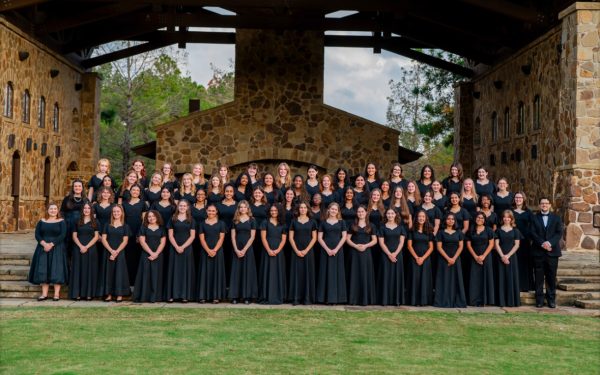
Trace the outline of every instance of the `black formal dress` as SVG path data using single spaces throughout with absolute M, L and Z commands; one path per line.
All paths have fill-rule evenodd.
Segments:
M 533 215 L 529 209 L 528 209 L 520 213 L 513 210 L 513 212 L 515 219 L 515 224 L 521 233 L 522 237 L 517 255 L 519 267 L 519 285 L 522 292 L 525 292 L 535 290 L 534 275 L 534 263 L 532 255 L 531 240 L 530 229 Z
M 129 296 L 131 293 L 126 259 L 125 248 L 118 255 L 115 260 L 110 260 L 110 253 L 107 252 L 105 259 L 104 293 L 107 295 L 118 296 Z M 111 248 L 115 250 L 121 245 L 125 237 L 131 238 L 131 232 L 129 226 L 126 224 L 116 227 L 108 223 L 103 230 L 102 235 L 106 235 L 106 239 Z
M 198 291 L 197 296 L 199 301 L 208 300 L 223 300 L 226 296 L 226 279 L 223 244 L 221 246 L 214 257 L 210 257 L 204 249 L 201 253 L 200 266 L 198 274 Z M 209 248 L 214 249 L 218 242 L 221 235 L 226 237 L 227 229 L 225 222 L 219 220 L 213 224 L 210 224 L 205 221 L 198 224 L 198 235 L 204 234 L 205 241 Z
M 168 180 L 163 182 L 163 184 L 162 188 L 167 188 L 172 194 L 181 187 L 180 186 L 178 179 L 174 179 L 172 180 Z
M 318 183 L 314 186 L 310 185 L 307 180 L 306 182 L 305 180 L 305 187 L 306 191 L 311 199 L 312 199 L 313 195 L 320 192 L 320 187 Z
M 98 264 L 96 290 L 95 297 L 101 297 L 106 295 L 104 288 L 105 284 L 105 277 L 106 273 L 105 266 L 107 264 L 106 259 L 109 255 L 100 240 L 96 242 Z M 110 223 L 110 219 L 112 212 L 113 204 L 103 207 L 98 203 L 93 205 L 93 208 L 99 232 L 102 232 L 106 225 Z
M 178 253 L 173 246 L 169 246 L 169 260 L 166 285 L 166 300 L 172 300 L 179 299 L 188 301 L 194 299 L 195 285 L 195 274 L 192 245 L 190 244 L 182 253 Z M 193 219 L 190 221 L 173 219 L 167 226 L 167 230 L 172 230 L 175 241 L 180 246 L 189 239 L 192 230 L 196 230 L 197 226 Z
M 139 266 L 136 277 L 133 297 L 135 302 L 151 302 L 151 303 L 163 301 L 164 283 L 164 268 L 163 264 L 165 251 L 168 249 L 166 236 L 167 237 L 166 229 L 161 226 L 154 230 L 144 226 L 142 226 L 139 233 L 139 237 L 144 237 L 147 245 L 153 252 L 157 251 L 162 239 L 165 239 L 165 246 L 156 259 L 152 260 L 148 259 L 148 253 L 143 250 L 142 256 L 140 257 Z
M 489 212 L 489 215 L 486 215 L 484 225 L 488 228 L 494 230 L 494 226 L 497 226 L 501 224 L 499 220 L 498 215 L 494 212 Z
M 207 200 L 209 204 L 215 204 L 215 205 L 219 203 L 224 199 L 223 194 L 215 193 L 211 191 L 209 191 L 207 196 Z
M 249 201 L 251 197 L 251 189 L 248 185 L 243 192 L 235 188 L 234 196 L 234 200 L 237 202 L 241 202 L 243 200 Z
M 125 212 L 125 223 L 130 227 L 130 237 L 125 252 L 128 270 L 130 285 L 133 286 L 135 282 L 135 279 L 139 265 L 139 260 L 142 252 L 140 244 L 137 241 L 137 237 L 143 221 L 142 214 L 146 212 L 147 208 L 143 200 L 140 199 L 137 203 L 132 204 L 128 201 L 123 203 L 123 207 Z
M 518 270 L 518 257 L 514 255 L 510 257 L 508 266 L 499 259 L 497 263 L 498 265 L 497 271 L 498 275 L 498 288 L 497 305 L 502 306 L 515 307 L 521 305 L 520 300 L 520 292 Z M 503 254 L 508 254 L 514 245 L 516 241 L 521 239 L 521 235 L 518 229 L 514 228 L 507 232 L 501 228 L 497 228 L 496 235 Z
M 443 213 L 448 204 L 449 200 L 447 196 L 442 196 L 441 198 L 437 199 L 433 198 L 432 202 L 440 211 L 440 213 Z
M 312 247 L 304 257 L 299 257 L 292 249 L 291 256 L 288 299 L 295 305 L 298 304 L 312 304 L 315 300 L 315 286 L 316 282 L 315 263 L 315 249 Z M 316 240 L 317 225 L 316 222 L 310 219 L 305 223 L 301 223 L 296 219 L 291 222 L 289 229 L 291 239 L 291 231 L 294 236 L 294 241 L 298 249 L 302 251 L 305 250 L 312 240 L 312 235 L 314 232 Z
M 532 254 L 534 258 L 536 301 L 537 305 L 543 304 L 544 296 L 544 284 L 546 284 L 546 299 L 550 305 L 556 303 L 556 277 L 558 265 L 558 260 L 561 255 L 560 241 L 562 237 L 563 227 L 562 219 L 557 215 L 550 212 L 544 220 L 544 215 L 540 213 L 533 216 L 531 222 Z M 551 251 L 546 250 L 541 246 L 546 241 L 551 244 Z
M 253 245 L 250 245 L 245 254 L 241 259 L 234 254 L 231 265 L 230 284 L 228 295 L 229 299 L 257 300 L 258 296 L 258 285 L 257 270 Z M 242 250 L 247 244 L 250 239 L 252 230 L 255 230 L 255 238 L 260 236 L 260 232 L 257 230 L 256 221 L 253 217 L 244 222 L 234 223 L 233 228 L 235 231 L 235 239 L 238 250 Z
M 177 208 L 173 205 L 168 205 L 164 206 L 158 201 L 155 202 L 150 205 L 150 210 L 156 210 L 161 216 L 163 222 L 163 226 L 167 226 L 171 221 L 174 214 Z
M 487 184 L 481 184 L 477 181 L 474 182 L 475 188 L 475 190 L 478 196 L 480 196 L 484 194 L 486 194 L 492 197 L 494 196 L 497 189 L 496 185 L 491 181 L 490 182 L 489 180 Z
M 509 210 L 512 211 L 512 208 L 513 194 L 509 192 L 509 193 L 506 197 L 502 197 L 497 194 L 497 193 L 493 195 L 494 209 L 494 211 L 499 215 L 497 216 L 502 217 L 502 215 L 505 210 Z
M 282 304 L 286 300 L 287 288 L 287 283 L 285 269 L 285 256 L 282 250 L 275 256 L 270 256 L 263 248 L 261 259 L 259 275 L 259 302 L 266 304 Z M 283 236 L 287 233 L 287 229 L 284 224 L 274 225 L 268 220 L 262 222 L 260 230 L 266 232 L 266 240 L 272 250 L 276 249 L 280 246 Z
M 427 184 L 425 184 L 419 180 L 419 181 L 416 182 L 417 187 L 420 193 L 421 197 L 423 197 L 426 191 L 431 190 L 431 183 Z
M 321 246 L 320 249 L 320 262 L 318 276 L 316 295 L 316 300 L 318 303 L 331 304 L 342 304 L 347 302 L 347 295 L 344 246 L 333 256 L 329 256 Z M 339 243 L 342 238 L 343 232 L 347 231 L 345 220 L 340 220 L 333 224 L 328 223 L 325 219 L 320 223 L 319 230 L 322 234 L 323 240 L 330 249 L 334 249 Z
M 459 180 L 458 182 L 454 181 L 451 177 L 447 177 L 442 181 L 442 185 L 445 190 L 446 194 L 446 196 L 448 196 L 452 193 L 456 193 L 460 195 L 462 190 L 462 186 L 463 182 Z
M 72 239 L 70 236 L 71 233 L 76 230 L 76 224 L 79 222 L 81 210 L 85 204 L 89 202 L 86 197 L 69 199 L 68 196 L 63 199 L 60 209 L 61 215 L 64 220 L 66 224 L 67 234 L 68 234 L 65 239 L 65 249 L 67 252 L 68 257 L 70 257 L 70 252 L 72 248 Z
M 74 299 L 82 298 L 87 299 L 96 296 L 98 276 L 98 263 L 97 242 L 93 245 L 83 254 L 73 240 L 72 258 L 69 288 L 69 298 Z M 80 243 L 85 246 L 90 242 L 99 231 L 98 227 L 93 227 L 91 221 L 84 224 L 77 224 L 76 229 L 77 237 Z
M 460 255 L 456 260 L 455 264 L 451 266 L 441 256 L 437 266 L 434 301 L 434 306 L 439 307 L 466 307 L 466 297 L 464 287 Z M 460 230 L 456 230 L 451 234 L 442 229 L 438 233 L 436 237 L 436 241 L 442 244 L 442 248 L 449 257 L 454 257 L 458 251 L 459 243 L 464 240 L 463 234 Z
M 393 263 L 383 251 L 381 252 L 379 271 L 377 278 L 377 300 L 380 305 L 401 305 L 405 304 L 404 262 L 403 261 L 402 253 L 398 254 L 396 263 Z M 407 234 L 403 226 L 399 225 L 392 229 L 383 224 L 380 228 L 378 236 L 383 239 L 385 244 L 390 252 L 395 252 L 400 242 L 401 237 L 406 238 Z
M 321 205 L 322 209 L 320 210 L 325 211 L 326 211 L 329 205 L 330 204 L 339 200 L 336 192 L 332 192 L 326 195 L 323 191 L 321 194 L 322 200 Z
M 161 200 L 161 194 L 162 190 L 160 189 L 156 192 L 152 191 L 148 188 L 144 190 L 144 193 L 143 198 L 148 208 L 152 207 L 152 205 Z
M 376 179 L 370 182 L 367 178 L 366 183 L 366 187 L 367 187 L 369 191 L 371 191 L 376 188 L 379 189 L 380 189 L 381 180 Z
M 67 226 L 65 220 L 51 223 L 45 222 L 40 220 L 36 225 L 35 234 L 35 238 L 38 243 L 35 249 L 31 262 L 28 278 L 29 282 L 36 285 L 43 284 L 67 284 L 69 277 L 69 270 L 67 260 L 65 245 L 65 239 L 67 232 Z M 46 252 L 40 243 L 42 241 L 55 244 L 50 251 Z
M 463 249 L 469 254 L 470 258 L 469 297 L 469 305 L 476 306 L 493 305 L 495 302 L 495 290 L 492 258 L 494 250 L 486 257 L 482 265 L 478 264 L 467 249 Z M 478 233 L 475 228 L 469 231 L 467 236 L 467 240 L 471 245 L 476 255 L 482 256 L 489 245 L 489 241 L 494 239 L 494 233 L 492 229 L 485 227 L 482 231 Z
M 196 201 L 195 194 L 191 193 L 185 193 L 181 190 L 179 190 L 174 193 L 174 200 L 178 201 L 182 200 L 186 200 L 189 204 L 191 207 Z
M 365 207 L 368 203 L 369 195 L 367 188 L 365 187 L 366 188 L 362 191 L 358 191 L 354 190 L 354 199 L 357 205 L 365 205 Z
M 225 270 L 225 275 L 230 275 L 231 271 L 231 266 L 232 258 L 234 257 L 233 250 L 232 240 L 230 234 L 230 230 L 233 224 L 233 218 L 235 214 L 237 207 L 237 203 L 226 205 L 221 202 L 217 204 L 217 208 L 219 212 L 219 218 L 225 225 L 226 229 L 226 233 L 225 238 L 223 244 L 223 251 Z M 229 279 L 226 279 L 227 286 L 229 286 Z
M 252 217 L 256 220 L 256 224 L 257 230 L 255 238 L 253 245 L 253 249 L 255 258 L 255 262 L 257 266 L 257 271 L 261 272 L 260 271 L 260 266 L 264 250 L 260 234 L 260 230 L 262 223 L 266 221 L 268 216 L 268 212 L 269 206 L 265 204 L 258 205 L 251 204 L 250 207 L 252 213 Z
M 279 203 L 282 201 L 283 197 L 280 189 L 278 189 L 274 187 L 272 191 L 268 192 L 265 192 L 265 196 L 269 205 L 273 205 L 275 203 Z
M 195 269 L 199 269 L 200 257 L 202 252 L 204 251 L 201 246 L 198 234 L 198 228 L 195 229 L 197 234 L 192 244 L 194 257 L 194 261 Z M 191 207 L 191 213 L 192 217 L 197 225 L 203 222 L 207 218 L 206 207 L 198 208 L 193 204 Z
M 354 305 L 366 305 L 375 304 L 376 298 L 374 269 L 371 248 L 368 248 L 362 252 L 352 247 L 350 251 L 351 257 L 350 282 L 349 285 L 349 304 Z M 349 232 L 352 242 L 356 244 L 366 244 L 371 242 L 372 236 L 377 236 L 377 229 L 371 224 L 367 227 L 362 227 L 356 226 L 356 228 L 351 227 Z
M 398 186 L 402 187 L 405 193 L 407 191 L 408 181 L 404 179 L 399 180 L 401 181 L 395 182 L 391 180 L 390 181 L 390 194 L 393 195 L 393 193 Z
M 99 188 L 100 189 L 102 186 L 103 178 L 98 178 L 95 173 L 90 179 L 87 186 L 88 190 L 93 187 L 93 195 L 92 199 L 93 201 L 97 201 Z M 111 186 L 113 190 L 116 185 L 114 181 L 111 176 L 107 175 L 110 178 L 111 182 Z
M 433 285 L 431 261 L 431 255 L 426 259 L 420 267 L 414 258 L 410 255 L 410 261 L 408 289 L 408 302 L 410 305 L 417 306 L 431 305 L 433 302 Z M 430 244 L 434 244 L 434 235 L 421 232 L 412 229 L 408 234 L 408 240 L 412 241 L 412 247 L 418 257 L 424 256 L 429 248 Z
M 473 219 L 478 211 L 477 208 L 477 204 L 478 204 L 476 200 L 472 198 L 463 198 L 462 201 L 462 208 L 464 208 L 468 212 L 470 217 Z

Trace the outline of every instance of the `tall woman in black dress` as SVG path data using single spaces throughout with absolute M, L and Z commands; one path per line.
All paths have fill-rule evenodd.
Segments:
M 193 182 L 193 177 L 191 173 L 186 173 L 182 176 L 179 190 L 174 193 L 174 197 L 176 205 L 182 199 L 186 199 L 191 206 L 195 201 L 195 195 L 196 187 Z
M 355 177 L 354 184 L 354 198 L 356 203 L 360 205 L 367 205 L 369 196 L 368 197 L 369 192 L 366 183 L 366 178 L 360 174 Z
M 205 172 L 204 169 L 204 165 L 201 163 L 197 163 L 193 165 L 192 171 L 193 181 L 192 181 L 196 188 L 196 190 L 202 189 L 206 191 L 208 188 L 208 182 L 205 178 L 204 176 Z
M 433 168 L 431 165 L 426 165 L 421 168 L 420 178 L 417 182 L 417 186 L 422 197 L 426 190 L 430 190 L 432 182 L 435 181 L 435 176 Z
M 137 173 L 138 181 L 137 183 L 142 187 L 142 190 L 147 187 L 148 187 L 149 183 L 148 179 L 147 179 L 145 166 L 144 162 L 140 159 L 136 159 L 132 161 L 131 169 L 133 170 Z
M 175 176 L 175 172 L 174 171 L 171 163 L 164 163 L 161 169 L 161 171 L 163 178 L 163 186 L 170 190 L 172 194 L 179 189 L 179 183 Z
M 502 213 L 506 210 L 512 210 L 513 195 L 508 189 L 509 185 L 507 179 L 503 177 L 497 181 L 497 190 L 493 197 L 494 211 L 498 213 Z
M 340 167 L 336 171 L 334 175 L 334 189 L 339 195 L 340 203 L 343 199 L 343 195 L 338 193 L 345 191 L 347 188 L 352 187 L 349 175 L 346 169 Z M 313 195 L 316 192 L 312 192 Z
M 521 234 L 516 227 L 514 217 L 511 210 L 507 210 L 502 213 L 502 224 L 496 232 L 495 247 L 500 260 L 498 263 L 498 293 L 497 302 L 498 306 L 516 307 L 521 305 L 520 300 L 520 293 L 518 269 L 518 261 L 516 256 L 513 256 L 519 248 L 521 238 Z
M 207 216 L 206 220 L 198 224 L 198 229 L 201 245 L 204 251 L 201 252 L 200 267 L 198 274 L 198 302 L 203 303 L 210 299 L 215 304 L 226 297 L 226 280 L 224 251 L 223 246 L 227 229 L 225 222 L 219 219 L 217 206 L 211 204 L 206 208 Z
M 145 216 L 144 221 L 139 233 L 139 242 L 143 250 L 143 254 L 140 258 L 134 289 L 134 301 L 139 302 L 159 302 L 163 300 L 164 280 L 163 252 L 166 245 L 166 230 L 163 225 L 161 216 L 157 211 L 151 210 Z
M 332 176 L 328 174 L 324 174 L 321 178 L 320 190 L 320 194 L 322 199 L 321 206 L 324 211 L 328 205 L 333 202 L 338 200 L 337 195 L 334 190 L 333 181 Z
M 462 165 L 458 162 L 454 162 L 450 167 L 450 172 L 449 176 L 442 181 L 442 185 L 446 196 L 453 192 L 460 194 L 461 192 L 463 180 L 463 169 Z
M 448 203 L 448 197 L 442 193 L 442 185 L 438 180 L 434 180 L 431 185 L 431 189 L 433 194 L 433 197 L 432 202 L 443 212 Z M 460 191 L 457 193 L 460 194 Z
M 162 175 L 159 173 L 155 173 L 151 176 L 148 187 L 144 189 L 144 200 L 148 208 L 152 207 L 153 204 L 161 199 L 162 181 Z
M 126 173 L 123 183 L 118 192 L 118 198 L 117 200 L 118 204 L 122 204 L 124 202 L 128 201 L 131 197 L 130 191 L 131 187 L 137 184 L 138 180 L 137 173 L 131 170 Z
M 291 188 L 286 190 L 282 192 L 285 200 L 285 194 L 287 190 L 292 190 L 294 194 L 294 199 L 296 203 L 301 201 L 308 202 L 310 201 L 311 195 L 306 191 L 306 187 L 304 179 L 301 175 L 297 174 L 292 178 L 292 184 Z
M 88 201 L 96 201 L 98 189 L 102 186 L 103 179 L 108 176 L 111 181 L 111 188 L 114 183 L 110 175 L 111 166 L 110 165 L 110 161 L 104 158 L 98 160 L 97 165 L 96 174 L 91 177 L 88 183 L 88 196 L 87 194 Z
M 381 195 L 381 199 L 385 208 L 389 207 L 391 201 L 391 197 L 390 184 L 388 180 L 382 180 L 380 184 Z
M 422 201 L 421 198 L 421 194 L 417 186 L 417 183 L 413 181 L 409 181 L 407 184 L 406 193 L 406 200 L 412 216 L 416 212 Z
M 139 261 L 142 251 L 141 247 L 137 239 L 142 222 L 144 212 L 147 210 L 145 203 L 141 198 L 141 186 L 138 184 L 134 184 L 130 189 L 130 199 L 122 203 L 122 205 L 125 212 L 125 223 L 129 226 L 130 232 L 130 238 L 125 253 L 127 263 L 130 285 L 133 286 L 139 265 Z
M 320 261 L 317 284 L 316 299 L 317 303 L 330 304 L 341 304 L 347 302 L 347 294 L 345 264 L 343 247 L 346 240 L 347 232 L 346 225 L 340 214 L 340 207 L 338 203 L 334 202 L 328 206 L 326 217 L 321 221 L 318 233 L 318 240 L 320 245 Z
M 474 185 L 474 181 L 470 178 L 466 178 L 463 182 L 462 190 L 460 196 L 461 206 L 466 209 L 469 213 L 471 217 L 474 217 L 478 210 L 477 208 L 478 204 L 478 200 L 479 198 L 475 190 Z
M 389 177 L 390 185 L 390 191 L 394 192 L 397 186 L 401 187 L 406 190 L 407 181 L 408 180 L 404 179 L 402 167 L 400 163 L 394 163 L 391 168 Z
M 484 213 L 478 212 L 474 219 L 474 225 L 468 233 L 466 243 L 467 249 L 471 256 L 469 284 L 469 305 L 476 306 L 493 305 L 495 302 L 495 292 L 492 257 L 490 253 L 494 247 L 494 231 L 485 225 L 486 218 Z
M 313 249 L 317 241 L 317 224 L 310 218 L 308 206 L 306 202 L 301 202 L 297 206 L 294 220 L 290 224 L 288 237 L 292 250 L 290 266 L 289 291 L 288 298 L 294 305 L 301 304 L 312 304 L 315 300 L 315 286 L 316 282 L 315 269 L 315 253 Z
M 411 255 L 409 272 L 408 299 L 408 303 L 414 306 L 432 305 L 433 300 L 433 287 L 432 270 L 430 256 L 434 249 L 434 244 L 433 229 L 428 220 L 425 212 L 419 211 L 415 218 L 415 223 L 413 229 L 409 231 L 407 248 Z
M 266 197 L 261 187 L 257 186 L 253 189 L 252 198 L 250 202 L 250 209 L 253 217 L 256 221 L 257 230 L 261 230 L 260 229 L 263 223 L 267 221 L 268 217 L 268 208 Z M 257 235 L 253 244 L 255 259 L 257 266 L 261 264 L 262 259 L 264 250 L 261 236 Z
M 369 200 L 366 208 L 368 213 L 368 221 L 375 227 L 377 232 L 381 225 L 384 220 L 385 210 L 381 197 L 381 190 L 378 188 L 374 188 L 374 190 L 369 192 Z M 371 254 L 373 261 L 374 270 L 377 280 L 377 275 L 379 274 L 380 260 L 382 256 L 381 250 L 377 242 L 372 249 Z
M 156 210 L 161 215 L 162 221 L 165 227 L 170 223 L 175 212 L 176 208 L 173 198 L 173 193 L 167 187 L 163 187 L 160 196 L 160 200 L 153 203 L 150 207 L 151 210 Z M 166 254 L 169 252 L 165 252 L 165 256 Z
M 287 286 L 285 267 L 285 255 L 282 251 L 287 239 L 287 229 L 284 224 L 282 218 L 280 205 L 272 205 L 269 210 L 269 218 L 261 224 L 261 238 L 264 250 L 262 254 L 260 269 L 259 284 L 259 302 L 266 304 L 282 304 L 286 300 Z
M 494 183 L 488 179 L 488 173 L 486 169 L 482 166 L 481 166 L 476 169 L 477 178 L 475 182 L 475 189 L 478 195 L 487 194 L 493 196 L 497 189 Z
M 269 205 L 276 203 L 280 203 L 282 199 L 282 193 L 280 189 L 275 186 L 274 181 L 275 181 L 274 176 L 270 173 L 265 173 L 263 177 L 262 188 Z
M 31 263 L 28 279 L 29 283 L 42 286 L 42 295 L 38 297 L 38 301 L 47 300 L 50 283 L 54 285 L 54 300 L 58 301 L 60 297 L 60 293 L 61 285 L 66 284 L 68 280 L 68 266 L 65 245 L 65 239 L 67 232 L 66 222 L 60 216 L 58 207 L 55 203 L 50 203 L 47 208 L 47 212 L 44 218 L 37 223 L 35 231 L 35 238 L 37 243 Z
M 380 262 L 379 271 L 377 279 L 377 297 L 378 303 L 384 306 L 389 305 L 399 306 L 405 303 L 404 267 L 403 258 L 400 252 L 402 251 L 406 237 L 405 229 L 400 224 L 400 216 L 394 209 L 388 208 L 385 212 L 386 221 L 380 226 L 379 235 L 379 245 L 383 253 L 380 257 Z
M 258 298 L 258 286 L 257 271 L 254 253 L 253 245 L 256 235 L 256 221 L 252 216 L 250 205 L 247 201 L 243 200 L 238 203 L 231 230 L 231 237 L 233 246 L 234 256 L 232 260 L 228 297 L 235 305 L 241 299 L 247 304 Z
M 252 189 L 250 176 L 245 172 L 240 174 L 237 178 L 235 184 L 235 188 L 234 199 L 236 202 L 240 202 L 245 199 L 246 201 L 250 200 L 252 193 Z
M 483 194 L 479 196 L 479 201 L 478 205 L 479 209 L 479 212 L 483 213 L 485 217 L 485 225 L 493 231 L 495 232 L 498 222 L 498 217 L 492 208 L 492 204 L 493 200 L 488 194 Z
M 526 195 L 522 192 L 518 192 L 514 194 L 513 201 L 513 209 L 512 209 L 517 229 L 521 232 L 522 237 L 517 255 L 519 267 L 519 282 L 520 290 L 524 292 L 535 290 L 534 277 L 534 265 L 531 253 L 531 244 L 530 227 L 533 216 L 526 204 Z
M 307 177 L 305 183 L 305 190 L 309 197 L 309 201 L 311 197 L 312 199 L 312 195 L 319 191 L 320 184 L 318 177 L 318 168 L 314 165 L 310 165 L 307 170 Z M 333 190 L 337 190 L 337 185 L 334 184 Z
M 371 251 L 371 249 L 377 242 L 377 233 L 376 229 L 369 221 L 367 211 L 364 206 L 359 206 L 356 212 L 358 217 L 350 230 L 347 237 L 347 242 L 351 248 L 351 263 L 349 293 L 349 303 L 352 305 L 367 305 L 374 304 L 376 300 L 374 269 Z
M 105 249 L 108 253 L 105 259 L 104 293 L 106 294 L 106 302 L 112 301 L 113 296 L 116 296 L 116 302 L 121 302 L 123 296 L 129 296 L 131 292 L 130 287 L 125 255 L 121 253 L 125 250 L 131 234 L 128 226 L 124 221 L 124 210 L 121 205 L 117 204 L 112 207 L 110 223 L 105 226 L 102 232 L 102 242 Z
M 389 207 L 395 209 L 399 214 L 401 218 L 401 223 L 407 231 L 413 227 L 412 214 L 405 199 L 404 190 L 401 186 L 397 186 L 394 190 L 390 203 Z
M 223 197 L 223 192 L 224 186 L 221 181 L 220 177 L 217 175 L 213 175 L 209 181 L 209 187 L 207 193 L 207 199 L 209 204 L 216 204 L 222 201 Z
M 74 245 L 72 251 L 71 275 L 69 285 L 69 298 L 77 300 L 83 299 L 90 300 L 96 295 L 98 276 L 98 256 L 96 244 L 99 239 L 99 232 L 97 223 L 93 216 L 93 210 L 91 204 L 87 203 L 83 206 L 80 219 L 71 235 Z
M 275 182 L 275 186 L 281 191 L 281 195 L 282 193 L 293 185 L 291 185 L 292 181 L 291 170 L 288 164 L 283 162 L 278 165 L 277 170 L 277 174 L 278 176 Z
M 112 209 L 115 197 L 114 192 L 111 187 L 101 186 L 97 192 L 97 202 L 93 206 L 95 217 L 97 223 L 98 231 L 101 233 L 106 226 L 111 221 Z M 104 277 L 106 273 L 104 268 L 107 263 L 106 260 L 108 253 L 104 248 L 102 241 L 98 241 L 96 245 L 98 257 L 98 267 L 97 276 L 98 274 L 96 297 L 101 297 L 107 294 L 104 292 L 105 281 Z
M 424 211 L 427 215 L 428 219 L 430 223 L 434 229 L 434 237 L 439 232 L 442 216 L 442 212 L 433 202 L 433 192 L 430 190 L 426 190 L 422 196 L 422 203 L 418 210 Z
M 380 184 L 381 180 L 378 169 L 374 163 L 368 163 L 365 168 L 364 176 L 366 177 L 366 181 L 369 192 L 370 191 L 376 188 L 380 188 Z
M 187 200 L 181 200 L 177 206 L 177 210 L 167 228 L 168 237 L 170 245 L 166 295 L 167 302 L 172 302 L 177 299 L 185 303 L 192 299 L 194 295 L 195 274 L 192 244 L 196 234 L 196 224 L 191 216 L 191 211 Z
M 84 204 L 88 202 L 84 192 L 83 182 L 76 178 L 72 183 L 70 192 L 63 200 L 60 208 L 61 216 L 65 221 L 67 227 L 66 250 L 68 255 L 72 247 L 71 233 L 75 230 L 77 223 L 79 222 L 81 210 Z
M 435 285 L 434 306 L 439 307 L 466 307 L 466 301 L 460 255 L 463 249 L 464 235 L 456 226 L 456 219 L 454 214 L 448 213 L 445 219 L 444 229 L 440 230 L 436 237 L 438 253 L 442 256 L 437 266 L 437 272 Z

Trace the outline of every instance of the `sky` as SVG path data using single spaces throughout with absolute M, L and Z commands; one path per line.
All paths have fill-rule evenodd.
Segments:
M 325 51 L 324 82 L 324 103 L 336 107 L 351 113 L 382 124 L 386 124 L 387 97 L 390 93 L 389 84 L 390 79 L 398 79 L 401 67 L 410 64 L 409 60 L 401 56 L 384 51 L 380 54 L 374 54 L 372 49 L 344 48 L 327 47 Z M 212 76 L 211 63 L 222 69 L 228 68 L 234 57 L 235 51 L 233 45 L 199 44 L 188 44 L 186 50 L 188 55 L 186 68 L 193 80 L 201 84 L 206 85 Z

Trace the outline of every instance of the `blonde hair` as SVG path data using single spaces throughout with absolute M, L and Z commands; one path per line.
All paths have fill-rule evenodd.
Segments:
M 327 214 L 326 218 L 329 218 L 329 212 L 332 207 L 335 206 L 338 208 L 338 212 L 336 216 L 336 219 L 340 220 L 342 219 L 340 205 L 336 202 L 332 202 L 328 205 L 327 210 Z
M 410 194 L 408 191 L 408 185 L 412 184 L 415 188 L 415 190 L 413 194 L 414 202 L 416 205 L 420 205 L 422 201 L 420 191 L 416 182 L 412 180 L 407 183 L 406 196 L 407 201 L 408 199 L 408 195 Z
M 206 183 L 206 180 L 204 176 L 204 165 L 201 163 L 197 163 L 193 165 L 192 172 L 193 170 L 194 168 L 199 167 L 202 171 L 200 175 L 199 176 L 198 175 L 199 179 L 198 183 L 202 185 Z M 193 173 L 192 174 L 192 183 L 194 178 Z
M 182 177 L 181 181 L 181 185 L 180 187 L 183 194 L 185 193 L 189 193 L 185 190 L 185 187 L 183 181 L 187 178 L 189 178 L 191 183 L 190 184 L 190 193 L 195 197 L 196 188 L 194 183 L 193 180 L 193 175 L 190 173 L 185 173 Z
M 107 169 L 106 174 L 110 174 L 111 170 L 111 164 L 109 159 L 105 158 L 102 158 L 98 160 L 97 165 L 97 170 L 96 170 L 99 174 L 100 170 L 100 164 L 102 163 L 106 163 L 107 165 Z
M 123 225 L 125 222 L 125 217 L 124 219 L 125 212 L 123 206 L 120 204 L 114 204 L 111 209 L 110 221 L 110 225 L 113 226 L 114 226 L 114 218 L 113 213 L 116 207 L 117 208 L 121 211 L 121 216 L 120 220 Z
M 367 211 L 369 213 L 373 210 L 373 206 L 374 202 L 372 198 L 373 193 L 378 192 L 379 192 L 380 196 L 380 198 L 378 202 L 377 203 L 377 209 L 383 217 L 385 212 L 385 208 L 383 204 L 382 192 L 379 188 L 375 188 L 369 193 L 369 197 Z
M 465 182 L 470 181 L 472 185 L 471 194 L 475 202 L 478 202 L 479 198 L 477 194 L 475 189 L 475 185 L 474 181 L 470 178 L 466 178 L 463 182 L 461 189 L 460 196 L 461 203 L 463 202 L 464 198 L 465 192 L 464 188 Z
M 506 216 L 509 216 L 511 220 L 510 225 L 512 228 L 516 227 L 515 219 L 513 214 L 511 210 L 506 210 L 502 212 L 502 218 L 501 222 L 503 222 L 503 218 Z
M 172 164 L 168 162 L 165 162 L 161 168 L 160 172 L 163 178 L 163 183 L 167 181 L 169 181 L 171 182 L 175 181 L 175 172 L 174 168 Z M 170 171 L 171 170 L 169 175 L 168 178 L 165 178 L 165 175 L 163 171 L 166 165 L 167 165 L 170 167 Z
M 221 178 L 217 171 L 217 174 L 211 176 L 211 177 L 209 181 L 208 191 L 207 194 L 212 193 L 214 188 L 212 182 L 215 177 L 219 182 L 218 188 L 219 190 L 219 194 L 221 194 L 221 196 L 224 192 L 224 184 L 221 179 Z
M 237 225 L 240 221 L 240 215 L 241 217 L 240 210 L 240 206 L 245 205 L 247 209 L 247 216 L 252 219 L 252 213 L 249 202 L 245 200 L 241 200 L 238 204 L 233 218 L 233 222 Z
M 292 183 L 291 172 L 291 170 L 288 164 L 284 162 L 283 162 L 278 165 L 277 170 L 277 178 L 275 181 L 275 185 L 279 188 L 285 187 L 286 188 L 290 187 Z M 281 178 L 279 171 L 282 167 L 286 170 L 286 174 L 284 183 L 282 184 L 280 180 Z
M 152 187 L 153 185 L 152 181 L 155 176 L 159 176 L 161 180 L 161 184 L 158 186 L 162 188 L 163 177 L 162 173 L 158 172 L 154 172 L 151 176 L 149 183 L 149 187 Z

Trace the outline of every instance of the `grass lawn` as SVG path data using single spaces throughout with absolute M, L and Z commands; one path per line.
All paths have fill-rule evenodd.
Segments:
M 178 373 L 334 373 L 497 374 L 598 374 L 600 370 L 600 319 L 574 316 L 531 314 L 440 313 L 436 312 L 299 310 L 104 308 L 1 308 L 0 313 L 0 374 L 46 374 L 149 373 L 155 374 Z

